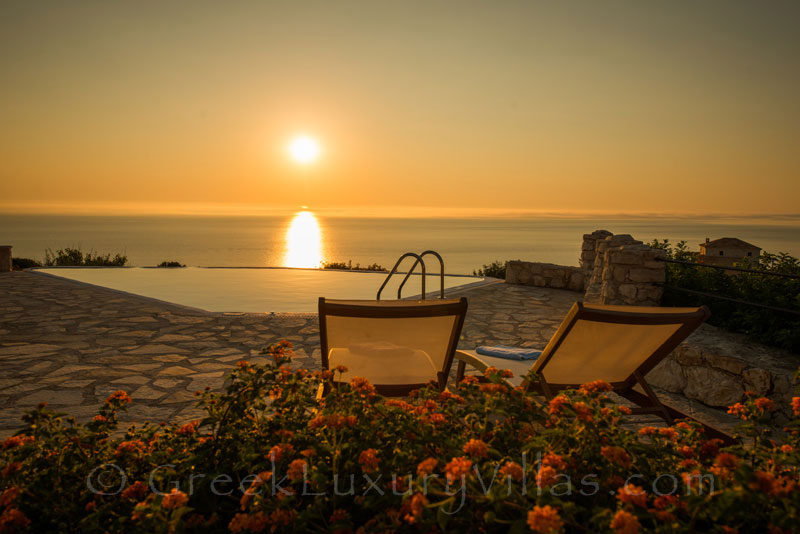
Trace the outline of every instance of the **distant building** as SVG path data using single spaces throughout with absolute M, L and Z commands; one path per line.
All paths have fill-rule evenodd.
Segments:
M 699 262 L 708 264 L 731 267 L 736 263 L 748 260 L 755 262 L 760 255 L 761 248 L 746 242 L 737 238 L 731 238 L 726 237 L 711 241 L 707 237 L 705 242 L 700 244 Z

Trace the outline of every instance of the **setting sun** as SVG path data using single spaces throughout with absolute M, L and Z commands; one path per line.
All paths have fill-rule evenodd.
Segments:
M 308 164 L 312 163 L 318 159 L 320 152 L 320 146 L 316 140 L 308 136 L 298 136 L 291 141 L 288 148 L 289 153 L 292 159 L 301 164 Z

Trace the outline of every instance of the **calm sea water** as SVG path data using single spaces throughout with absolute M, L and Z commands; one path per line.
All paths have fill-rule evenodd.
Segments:
M 0 243 L 13 245 L 13 256 L 43 259 L 46 249 L 73 247 L 104 253 L 125 253 L 133 266 L 152 266 L 164 261 L 177 261 L 192 266 L 311 266 L 320 261 L 350 261 L 363 264 L 378 263 L 389 268 L 403 252 L 435 249 L 443 255 L 448 273 L 467 274 L 484 264 L 497 260 L 519 259 L 577 266 L 583 234 L 596 229 L 606 229 L 616 233 L 628 233 L 645 242 L 654 239 L 687 240 L 693 250 L 706 238 L 737 237 L 761 247 L 768 252 L 786 252 L 800 257 L 800 224 L 780 224 L 708 221 L 684 219 L 567 219 L 545 218 L 495 219 L 410 219 L 326 217 L 303 212 L 290 216 L 233 217 L 207 216 L 55 216 L 0 214 Z

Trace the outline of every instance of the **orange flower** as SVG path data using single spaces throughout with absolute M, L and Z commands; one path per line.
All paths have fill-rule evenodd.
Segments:
M 714 463 L 715 465 L 723 468 L 730 469 L 734 469 L 740 464 L 740 459 L 736 456 L 730 453 L 723 452 L 716 456 Z
M 329 519 L 329 523 L 337 523 L 346 521 L 349 517 L 349 513 L 344 509 L 339 508 L 339 509 L 334 510 Z
M 258 512 L 251 514 L 237 513 L 228 525 L 230 532 L 236 534 L 247 532 L 255 533 L 264 531 L 267 527 L 269 523 L 269 517 L 263 512 Z
M 566 463 L 561 456 L 551 452 L 547 452 L 544 456 L 542 460 L 542 464 L 545 465 L 550 466 L 557 470 L 562 470 L 566 468 Z
M 148 486 L 142 481 L 137 481 L 122 491 L 122 497 L 128 499 L 135 500 L 137 501 L 143 499 L 146 495 L 148 491 Z
M 477 377 L 475 376 L 466 376 L 461 380 L 460 384 L 463 385 L 467 386 L 477 384 L 479 381 Z
M 507 390 L 507 386 L 497 383 L 487 383 L 479 385 L 479 390 L 483 393 L 491 394 L 494 393 L 505 393 Z
M 488 445 L 481 440 L 477 439 L 470 439 L 463 447 L 463 451 L 465 454 L 479 458 L 485 458 L 488 453 Z
M 273 524 L 287 526 L 292 523 L 297 513 L 293 510 L 278 509 L 272 512 L 270 516 L 270 519 Z
M 446 418 L 444 414 L 438 413 L 429 413 L 431 414 L 426 414 L 419 419 L 425 423 L 429 423 L 435 425 L 441 424 L 445 422 Z
M 643 427 L 638 430 L 638 434 L 641 436 L 647 436 L 654 435 L 658 433 L 658 428 L 651 426 L 647 426 Z
M 576 412 L 577 418 L 585 422 L 592 422 L 592 411 L 590 407 L 585 403 L 580 401 L 575 403 L 574 403 L 573 407 Z
M 457 478 L 462 478 L 467 476 L 472 466 L 472 461 L 465 457 L 454 457 L 445 467 L 445 471 L 448 482 L 451 482 Z
M 793 397 L 792 400 L 791 404 L 793 412 L 795 416 L 800 416 L 800 397 Z
M 141 519 L 144 514 L 146 514 L 148 506 L 146 502 L 138 502 L 134 507 L 131 517 L 132 520 L 137 521 Z
M 370 448 L 362 452 L 359 456 L 359 462 L 363 471 L 366 473 L 374 472 L 378 468 L 379 460 L 375 449 Z
M 399 408 L 404 410 L 410 412 L 414 411 L 414 406 L 405 401 L 396 399 L 386 399 L 384 402 L 385 405 Z
M 7 508 L 0 516 L 0 531 L 4 533 L 8 532 L 12 534 L 18 530 L 25 530 L 30 525 L 30 521 L 23 512 L 15 508 Z
M 140 440 L 135 440 L 133 441 L 124 441 L 120 443 L 117 447 L 115 452 L 115 456 L 119 457 L 127 453 L 136 453 L 143 452 L 145 448 L 145 444 Z
M 405 515 L 404 518 L 407 522 L 412 523 L 416 522 L 421 517 L 425 507 L 429 503 L 425 495 L 421 493 L 415 493 L 411 499 L 409 507 L 410 513 Z
M 626 485 L 620 488 L 617 497 L 622 503 L 630 504 L 644 508 L 647 506 L 647 494 L 640 486 L 632 485 Z
M 491 378 L 492 375 L 498 373 L 499 371 L 496 367 L 490 366 L 483 373 L 485 378 Z
M 19 471 L 22 465 L 20 462 L 10 462 L 3 468 L 2 473 L 2 477 L 6 478 L 10 476 Z
M 118 390 L 112 394 L 105 400 L 106 404 L 110 404 L 115 401 L 119 401 L 123 404 L 130 404 L 132 401 L 131 397 L 123 390 Z
M 18 487 L 12 487 L 3 491 L 0 495 L 0 508 L 4 508 L 8 507 L 15 502 L 18 497 L 20 492 Z
M 538 505 L 528 512 L 528 516 L 527 523 L 532 531 L 542 534 L 553 534 L 559 532 L 562 528 L 564 523 L 561 519 L 557 508 L 547 505 L 542 507 Z
M 728 408 L 727 413 L 738 417 L 744 420 L 747 420 L 748 411 L 747 407 L 740 403 L 736 403 Z
M 10 449 L 34 441 L 34 436 L 18 435 L 16 436 L 12 436 L 7 438 L 3 441 L 2 448 L 4 450 Z
M 588 382 L 581 385 L 578 392 L 584 395 L 589 395 L 595 392 L 603 392 L 610 391 L 614 388 L 607 382 L 602 380 L 597 380 Z
M 558 395 L 549 401 L 549 414 L 556 415 L 560 413 L 562 406 L 569 405 L 569 400 L 566 396 L 562 395 Z
M 674 495 L 662 495 L 654 498 L 653 503 L 654 508 L 660 510 L 664 510 L 670 506 L 675 507 L 679 505 L 680 503 L 679 499 Z
M 669 427 L 665 428 L 659 428 L 659 435 L 667 438 L 672 441 L 677 441 L 679 434 L 674 428 Z
M 556 470 L 549 466 L 541 466 L 538 472 L 536 479 L 538 487 L 545 487 L 553 485 L 557 480 L 557 474 Z
M 188 502 L 188 498 L 186 494 L 180 491 L 176 488 L 173 488 L 170 493 L 163 497 L 161 504 L 162 508 L 167 509 L 172 509 L 179 508 L 183 506 Z
M 199 426 L 200 420 L 196 420 L 182 425 L 176 432 L 176 434 L 183 435 L 190 435 L 195 433 L 198 426 Z
M 423 461 L 418 464 L 417 469 L 417 475 L 421 476 L 431 475 L 435 468 L 438 463 L 437 459 L 430 457 Z
M 94 422 L 107 422 L 107 418 L 105 416 L 101 415 L 95 415 L 93 419 Z
M 507 478 L 510 478 L 518 482 L 522 480 L 524 475 L 523 471 L 520 465 L 514 462 L 509 461 L 504 464 L 499 470 L 500 474 Z
M 639 532 L 640 524 L 638 520 L 635 516 L 624 510 L 619 510 L 610 523 L 610 528 L 617 534 L 636 534 Z
M 617 407 L 619 412 L 626 415 L 631 415 L 632 413 L 632 409 L 626 406 L 619 406 Z
M 291 462 L 286 473 L 291 481 L 298 481 L 303 478 L 307 468 L 307 461 L 300 459 L 296 459 Z
M 259 488 L 268 480 L 272 477 L 272 472 L 268 471 L 260 472 L 251 483 L 249 487 L 243 494 L 240 500 L 240 507 L 244 511 L 248 504 L 257 493 Z
M 605 446 L 601 448 L 601 454 L 608 460 L 621 466 L 626 468 L 630 466 L 631 462 L 630 456 L 625 450 L 620 447 L 612 446 Z
M 350 382 L 350 387 L 359 394 L 362 398 L 371 399 L 375 396 L 375 389 L 373 385 L 365 378 L 361 377 L 353 377 Z
M 756 408 L 762 413 L 766 412 L 770 412 L 775 410 L 775 405 L 773 401 L 765 397 L 760 398 L 755 400 Z
M 267 455 L 267 459 L 269 459 L 276 463 L 280 462 L 282 458 L 293 453 L 294 449 L 293 445 L 289 444 L 280 444 L 272 447 Z
M 787 444 L 780 446 L 781 453 L 788 454 L 790 453 L 794 450 L 792 446 Z

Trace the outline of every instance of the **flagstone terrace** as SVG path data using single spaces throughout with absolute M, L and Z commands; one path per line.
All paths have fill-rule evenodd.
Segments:
M 266 361 L 259 349 L 282 338 L 294 343 L 295 365 L 313 369 L 320 368 L 317 314 L 227 314 L 204 312 L 147 298 L 31 272 L 0 273 L 0 438 L 11 434 L 22 426 L 20 416 L 40 403 L 87 421 L 107 396 L 118 389 L 127 390 L 134 400 L 122 422 L 183 422 L 202 416 L 195 406 L 195 391 L 205 388 L 220 389 L 228 372 L 242 358 L 257 364 Z M 459 347 L 472 348 L 483 343 L 538 347 L 545 345 L 573 302 L 583 295 L 565 290 L 498 283 L 466 291 L 470 306 Z M 708 421 L 725 427 L 731 423 L 721 414 L 683 397 L 669 398 L 670 403 L 679 403 L 686 413 L 703 413 Z

